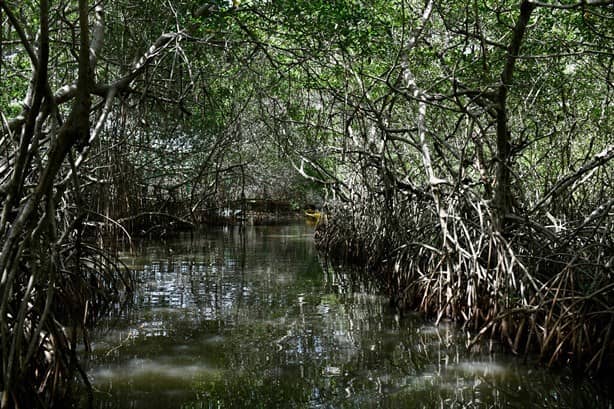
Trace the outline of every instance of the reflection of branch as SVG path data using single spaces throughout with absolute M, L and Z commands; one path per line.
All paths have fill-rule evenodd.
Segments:
M 106 357 L 108 357 L 122 348 L 127 345 L 128 342 L 133 340 L 137 337 L 137 333 L 133 331 L 131 331 L 124 340 L 120 340 L 119 344 L 116 345 L 109 349 L 105 354 Z
M 144 212 L 136 215 L 117 219 L 117 223 L 122 223 L 140 218 L 147 216 L 159 216 L 168 218 L 189 225 L 193 226 L 194 224 L 192 222 L 177 216 L 171 214 L 160 212 Z

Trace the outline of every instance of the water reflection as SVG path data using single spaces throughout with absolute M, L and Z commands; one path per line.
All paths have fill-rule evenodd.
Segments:
M 465 352 L 462 335 L 451 324 L 429 325 L 417 316 L 400 317 L 390 310 L 385 299 L 375 294 L 372 284 L 361 282 L 349 271 L 338 268 L 322 268 L 313 246 L 311 233 L 306 226 L 252 227 L 243 234 L 229 229 L 185 236 L 163 243 L 144 243 L 134 255 L 125 255 L 123 260 L 136 270 L 141 283 L 132 308 L 96 337 L 89 365 L 99 408 L 323 408 L 574 407 L 612 407 L 612 403 L 596 384 L 575 381 L 566 375 L 543 371 L 505 356 Z

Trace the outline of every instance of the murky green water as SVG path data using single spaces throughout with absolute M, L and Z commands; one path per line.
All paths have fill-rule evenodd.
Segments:
M 133 307 L 95 336 L 88 368 L 96 393 L 96 408 L 445 408 L 612 407 L 612 398 L 607 396 L 603 383 L 575 380 L 570 374 L 547 371 L 522 363 L 503 354 L 467 353 L 463 347 L 463 335 L 449 325 L 432 326 L 417 316 L 399 317 L 389 307 L 385 299 L 341 269 L 323 269 L 313 246 L 311 228 L 297 225 L 278 227 L 250 227 L 243 236 L 234 228 L 184 236 L 164 242 L 147 242 L 132 255 L 125 254 L 124 261 L 136 270 L 142 283 Z

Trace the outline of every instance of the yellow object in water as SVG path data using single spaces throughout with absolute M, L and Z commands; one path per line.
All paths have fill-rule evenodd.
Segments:
M 321 212 L 317 211 L 306 211 L 304 212 L 306 216 L 308 219 L 313 221 L 316 223 L 318 223 L 321 217 Z

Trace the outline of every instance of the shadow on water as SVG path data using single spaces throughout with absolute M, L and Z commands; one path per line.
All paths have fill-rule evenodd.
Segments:
M 464 348 L 464 335 L 451 324 L 430 325 L 417 316 L 398 317 L 372 283 L 361 282 L 354 273 L 339 267 L 322 267 L 312 241 L 312 231 L 307 225 L 250 227 L 242 234 L 233 228 L 183 235 L 165 242 L 143 242 L 135 254 L 125 254 L 123 260 L 137 272 L 141 284 L 131 308 L 95 336 L 88 362 L 98 408 L 463 408 L 511 407 L 574 408 L 612 407 L 612 400 L 598 383 L 574 379 L 567 373 L 556 373 L 528 365 L 503 354 L 469 353 Z

